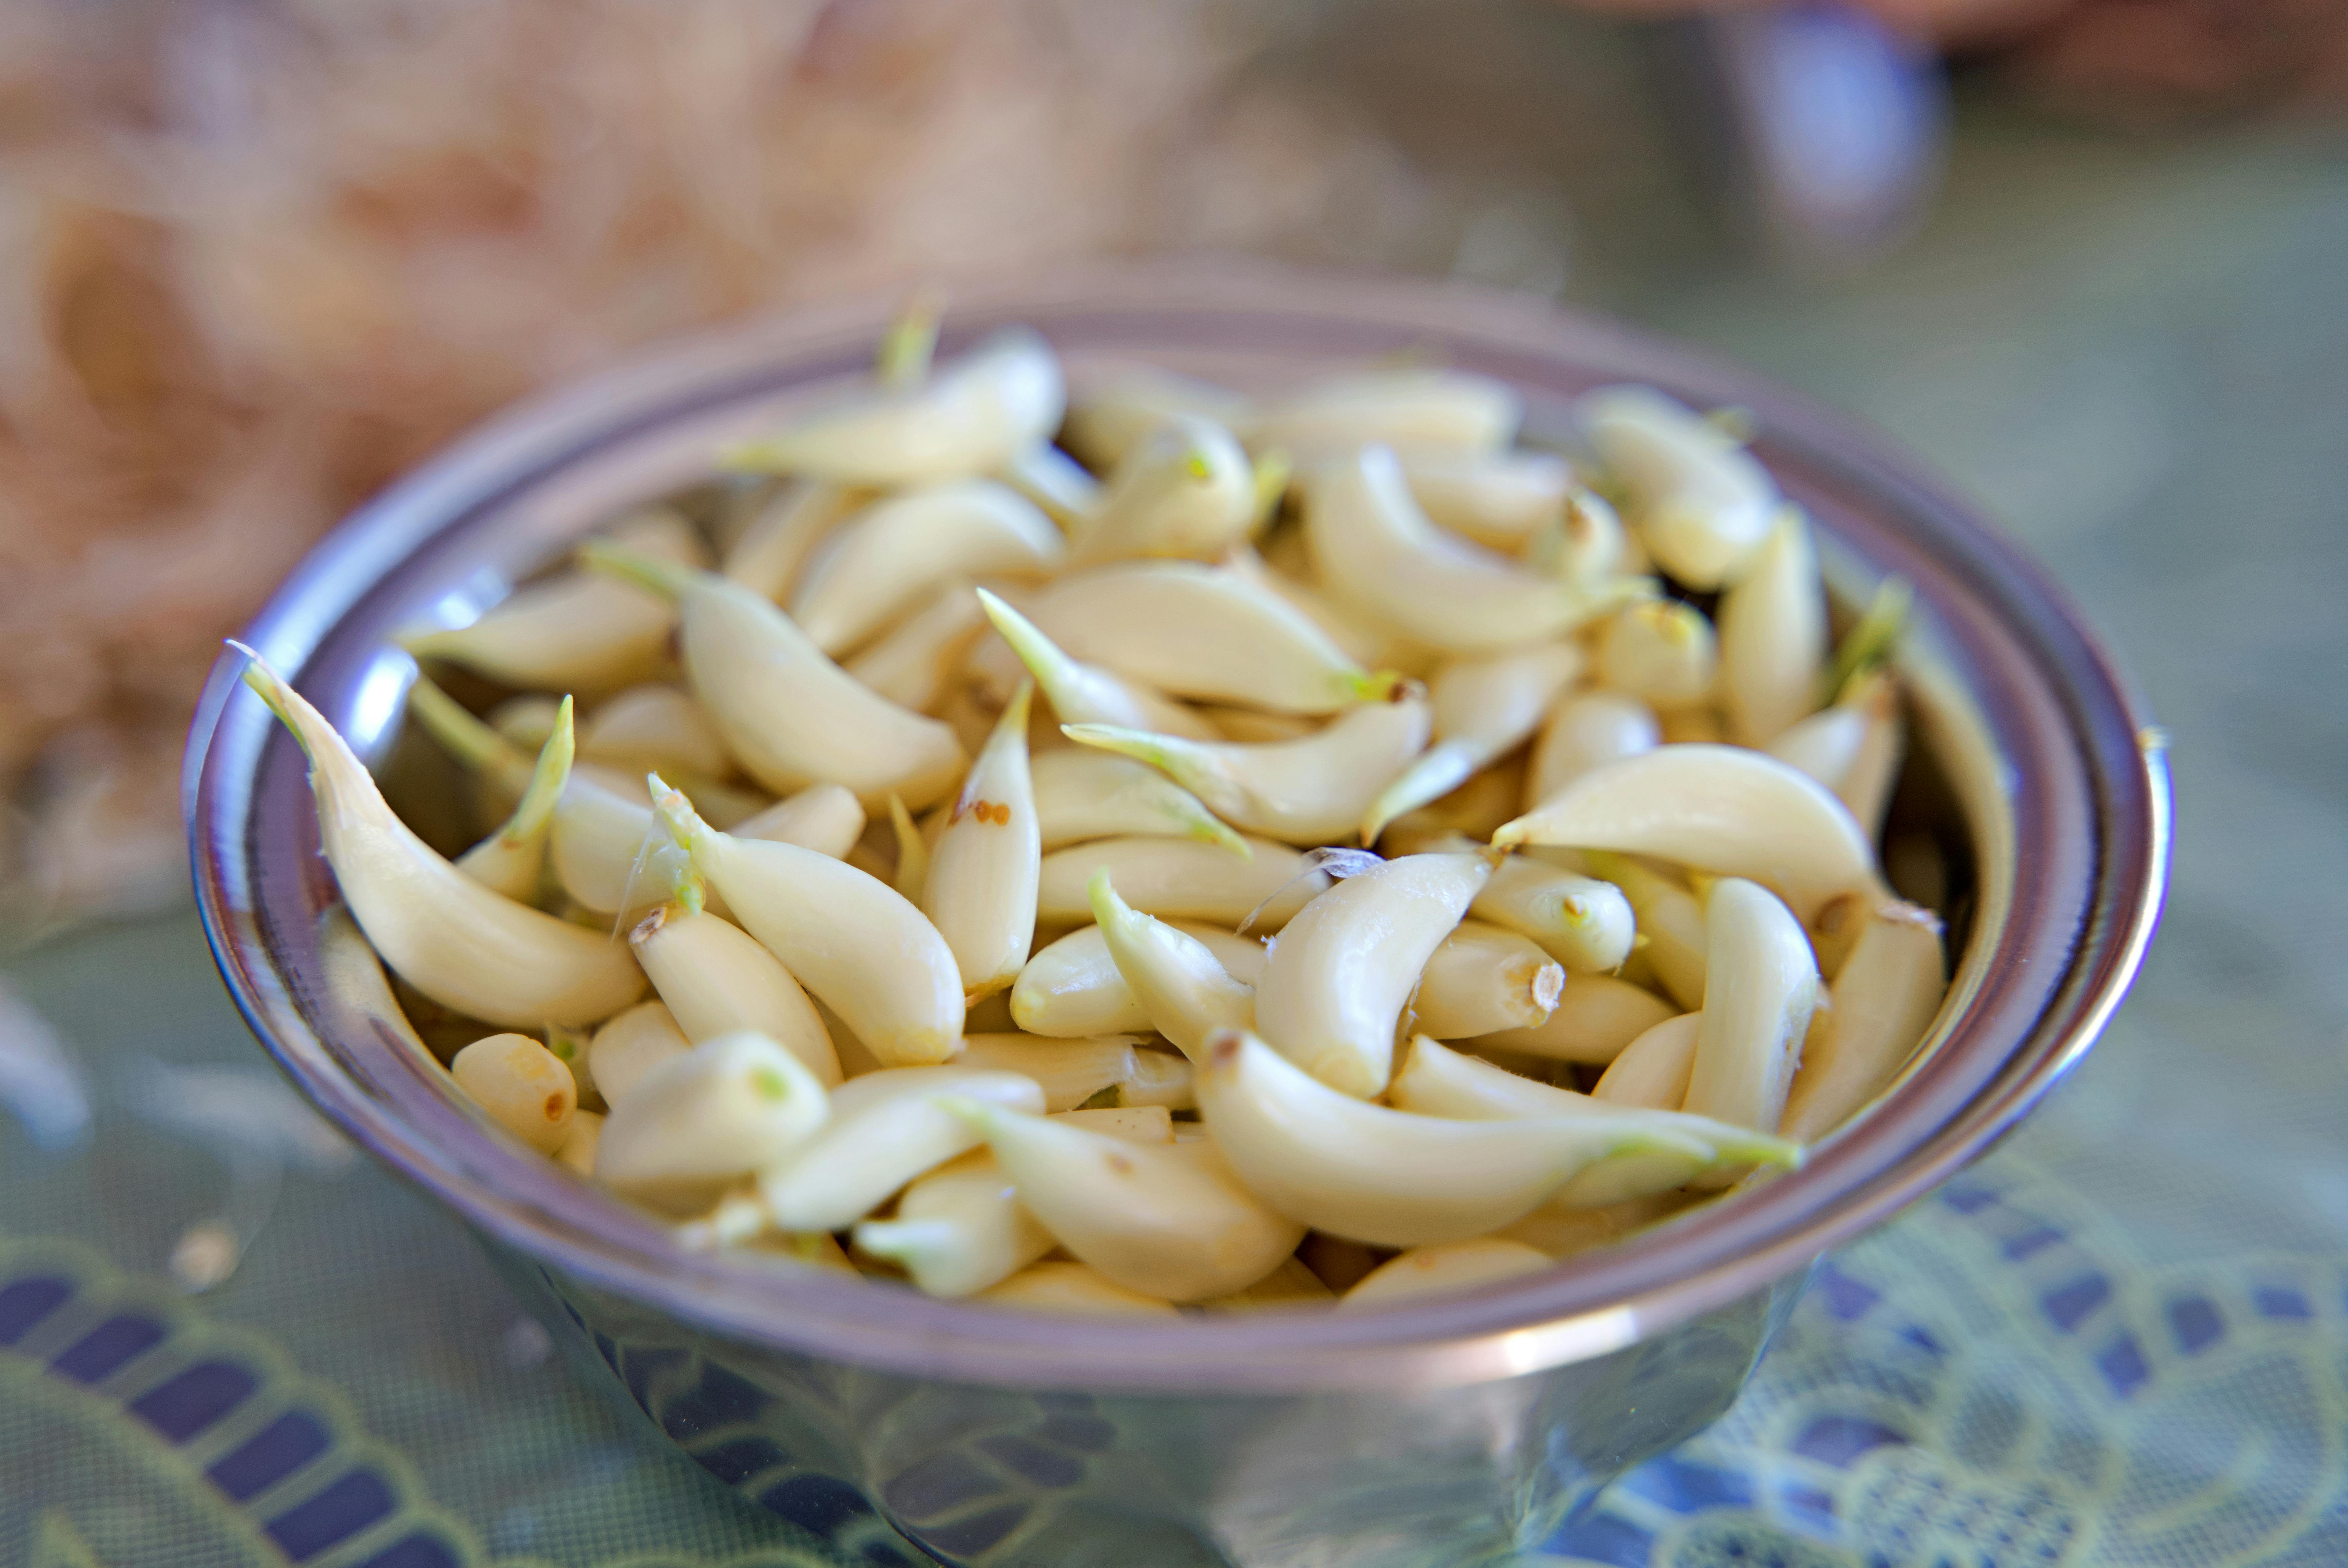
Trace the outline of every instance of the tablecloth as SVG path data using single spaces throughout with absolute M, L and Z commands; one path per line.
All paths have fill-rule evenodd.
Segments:
M 1527 1563 L 1648 1568 L 2267 1564 L 2348 1563 L 2348 160 L 2337 133 L 2271 128 L 2130 138 L 1989 106 L 1967 108 L 1940 209 L 1913 246 L 1862 279 L 1801 284 L 1725 265 L 1615 276 L 1608 303 L 1777 374 L 1890 429 L 1977 492 L 2065 584 L 2134 671 L 2173 738 L 2178 807 L 2175 887 L 2163 934 L 2134 999 L 2085 1068 L 2016 1136 L 1942 1192 L 1828 1262 L 1736 1409 L 1708 1433 L 1625 1478 Z M 830 1549 L 723 1491 L 568 1371 L 455 1225 L 336 1141 L 274 1077 L 224 999 L 190 915 L 90 929 L 0 962 L 0 1562 L 60 1568 L 498 1565 L 501 1568 L 804 1568 Z M 232 1452 L 127 1392 L 126 1371 L 163 1356 L 237 1418 Z M 59 1347 L 26 1328 L 69 1307 L 87 1329 Z

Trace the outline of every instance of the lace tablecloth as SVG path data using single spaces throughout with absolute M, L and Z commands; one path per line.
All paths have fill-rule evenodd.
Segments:
M 1735 1410 L 1708 1434 L 1628 1477 L 1531 1562 L 1633 1568 L 2275 1564 L 2348 1563 L 2348 163 L 2275 134 L 2135 145 L 1988 113 L 1968 121 L 1941 212 L 1908 253 L 1860 282 L 1809 291 L 1740 274 L 1650 280 L 1612 303 L 1806 386 L 1889 427 L 1977 490 L 2048 562 L 2135 669 L 2174 738 L 2180 825 L 2168 924 L 2135 999 L 2086 1068 L 2017 1136 L 1954 1184 L 1829 1262 Z M 191 917 L 93 930 L 7 960 L 0 1002 L 0 1563 L 62 1568 L 556 1564 L 570 1568 L 793 1568 L 837 1560 L 829 1546 L 729 1495 L 564 1368 L 457 1227 L 324 1132 L 268 1069 L 223 998 Z M 154 1387 L 155 1357 L 180 1369 L 166 1401 L 123 1392 Z

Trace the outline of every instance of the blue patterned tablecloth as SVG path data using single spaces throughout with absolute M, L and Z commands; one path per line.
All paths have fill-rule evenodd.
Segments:
M 1913 249 L 1860 282 L 1810 290 L 1736 272 L 1625 283 L 1612 302 L 1662 327 L 1717 346 L 1886 425 L 1980 492 L 2070 588 L 2137 672 L 2174 739 L 2180 831 L 2168 924 L 2137 995 L 2086 1069 L 2017 1137 L 1951 1187 L 1830 1262 L 1734 1412 L 1708 1434 L 1627 1478 L 1532 1562 L 1643 1567 L 2340 1564 L 2348 1553 L 2348 167 L 2337 146 L 2277 132 L 2136 144 L 1981 110 L 1968 115 L 1942 210 Z M 296 1561 L 320 1567 L 801 1568 L 829 1548 L 718 1488 L 563 1367 L 455 1225 L 323 1132 L 263 1063 L 221 995 L 191 917 L 88 930 L 0 965 L 0 1563 L 235 1568 Z

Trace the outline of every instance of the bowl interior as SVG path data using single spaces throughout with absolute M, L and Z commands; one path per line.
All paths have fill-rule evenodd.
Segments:
M 972 300 L 949 321 L 944 353 L 1007 321 L 1035 324 L 1058 345 L 1075 374 L 1136 358 L 1252 391 L 1396 353 L 1426 354 L 1515 384 L 1528 397 L 1528 439 L 1558 443 L 1573 396 L 1609 381 L 1649 382 L 1699 406 L 1735 404 L 1757 415 L 1756 452 L 1817 523 L 1830 583 L 1846 604 L 1893 572 L 1915 585 L 1918 620 L 1902 654 L 1920 753 L 1900 811 L 1943 841 L 1966 887 L 1952 991 L 1931 1041 L 1888 1096 L 1792 1173 L 1541 1275 L 1376 1314 L 1272 1313 L 1137 1326 L 965 1308 L 755 1257 L 686 1253 L 667 1231 L 495 1132 L 395 1039 L 379 986 L 338 960 L 324 916 L 335 905 L 298 750 L 235 682 L 232 658 L 217 669 L 191 744 L 186 794 L 201 903 L 232 995 L 299 1086 L 360 1142 L 481 1227 L 551 1264 L 721 1331 L 839 1358 L 979 1381 L 1198 1387 L 1201 1355 L 1236 1387 L 1484 1378 L 1598 1353 L 1751 1291 L 1923 1191 L 2006 1126 L 2076 1057 L 2126 982 L 2157 907 L 2164 802 L 2125 692 L 2057 597 L 1956 502 L 1848 425 L 1774 388 L 1600 323 L 1451 291 L 1319 277 L 1177 271 L 1082 280 Z M 337 529 L 283 587 L 248 638 L 372 758 L 395 740 L 413 663 L 388 642 L 396 630 L 467 620 L 629 505 L 708 479 L 714 453 L 863 366 L 884 308 L 848 308 L 690 343 L 500 416 Z

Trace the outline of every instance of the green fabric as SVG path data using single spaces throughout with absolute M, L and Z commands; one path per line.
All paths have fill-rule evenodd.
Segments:
M 2174 739 L 2180 825 L 2168 927 L 2135 999 L 2075 1082 L 1975 1172 L 1831 1263 L 1735 1411 L 1712 1432 L 1620 1483 L 1538 1560 L 1698 1568 L 1732 1564 L 2312 1564 L 2348 1562 L 2348 1091 L 2342 1087 L 2348 1001 L 2348 698 L 2339 596 L 2348 573 L 2348 164 L 2279 134 L 2137 143 L 1981 112 L 1968 120 L 1941 210 L 1913 248 L 1863 280 L 1806 289 L 1736 272 L 1622 283 L 1611 302 L 1864 413 L 1978 491 L 2070 588 L 2138 675 Z M 310 1561 L 346 1568 L 407 1535 L 445 1541 L 458 1562 L 590 1568 L 793 1568 L 825 1559 L 789 1527 L 729 1498 L 552 1358 L 458 1228 L 387 1177 L 311 1132 L 223 999 L 196 927 L 186 916 L 88 932 L 9 961 L 8 985 L 62 1034 L 95 1110 L 89 1141 L 52 1148 L 0 1114 L 0 1283 L 47 1277 L 163 1329 L 163 1353 L 244 1368 L 253 1380 L 239 1419 L 313 1420 L 326 1445 L 309 1469 L 239 1505 L 201 1479 L 218 1451 L 179 1452 L 109 1394 L 0 1348 L 0 1563 L 232 1568 L 283 1560 L 263 1531 L 335 1463 L 378 1479 L 389 1506 L 376 1525 Z M 208 1294 L 176 1294 L 168 1262 L 190 1226 L 215 1217 L 252 1236 L 241 1267 Z

